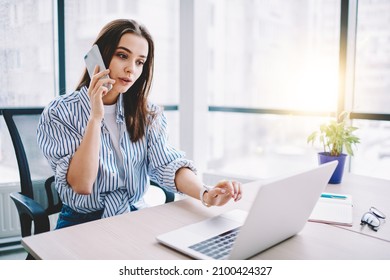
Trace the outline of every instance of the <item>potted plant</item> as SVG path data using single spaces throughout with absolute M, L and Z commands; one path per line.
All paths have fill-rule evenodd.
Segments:
M 307 142 L 314 144 L 314 142 L 318 140 L 323 146 L 323 152 L 318 153 L 319 164 L 331 161 L 338 160 L 338 165 L 331 178 L 329 183 L 333 184 L 337 184 L 341 183 L 346 159 L 347 155 L 353 156 L 353 146 L 360 143 L 360 139 L 353 132 L 359 128 L 351 126 L 348 122 L 349 116 L 349 112 L 342 112 L 337 120 L 332 120 L 325 124 L 321 124 L 319 130 L 312 133 L 307 137 Z M 342 152 L 345 147 L 346 154 Z

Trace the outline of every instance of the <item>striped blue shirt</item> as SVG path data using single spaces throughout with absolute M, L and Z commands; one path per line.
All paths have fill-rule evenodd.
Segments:
M 103 217 L 111 216 L 130 211 L 130 206 L 139 204 L 149 185 L 149 178 L 172 190 L 177 191 L 174 181 L 176 171 L 182 167 L 187 167 L 196 172 L 195 168 L 192 162 L 184 158 L 184 153 L 173 148 L 167 141 L 167 126 L 166 119 L 161 109 L 152 103 L 148 105 L 150 110 L 157 113 L 154 118 L 149 117 L 151 121 L 146 128 L 145 136 L 136 142 L 131 141 L 127 131 L 124 118 L 123 99 L 122 93 L 119 97 L 116 106 L 116 121 L 120 128 L 120 141 L 119 146 L 123 156 L 123 164 L 118 164 L 111 138 L 104 119 L 101 125 L 101 142 L 98 174 L 93 186 L 92 194 L 86 195 L 76 194 L 68 183 L 66 178 L 70 160 L 81 142 L 89 119 L 91 109 L 87 89 L 83 87 L 80 91 L 76 91 L 70 94 L 58 97 L 45 108 L 41 116 L 37 131 L 38 144 L 49 162 L 55 174 L 56 188 L 63 203 L 80 213 L 87 213 L 103 209 Z M 119 166 L 124 166 L 124 186 L 118 185 L 119 179 Z

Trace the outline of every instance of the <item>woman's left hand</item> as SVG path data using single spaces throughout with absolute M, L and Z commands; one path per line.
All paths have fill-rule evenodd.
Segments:
M 235 202 L 241 199 L 242 196 L 241 183 L 240 183 L 236 181 L 227 181 L 225 180 L 220 182 L 214 187 L 207 192 L 204 193 L 204 197 L 203 198 L 205 202 L 206 203 L 211 206 L 220 206 L 225 205 L 232 198 Z

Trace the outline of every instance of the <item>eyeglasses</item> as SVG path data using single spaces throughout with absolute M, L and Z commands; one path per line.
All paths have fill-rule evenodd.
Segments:
M 376 208 L 374 207 L 370 207 L 369 211 L 363 214 L 362 218 L 361 219 L 361 225 L 368 225 L 372 230 L 376 231 L 378 230 L 381 223 L 380 219 L 384 220 L 386 219 L 386 215 L 384 214 Z

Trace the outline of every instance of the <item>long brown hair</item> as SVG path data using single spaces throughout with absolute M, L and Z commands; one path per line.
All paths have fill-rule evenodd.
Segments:
M 122 36 L 127 33 L 133 33 L 146 39 L 148 43 L 148 53 L 147 58 L 143 66 L 143 70 L 140 76 L 134 84 L 130 87 L 128 91 L 123 94 L 124 108 L 125 118 L 127 130 L 132 141 L 135 142 L 142 138 L 145 133 L 145 127 L 148 122 L 148 116 L 150 113 L 147 106 L 147 102 L 153 77 L 154 61 L 154 42 L 148 30 L 142 25 L 133 20 L 123 19 L 117 19 L 105 25 L 99 34 L 94 44 L 97 44 L 102 55 L 102 57 L 107 69 Z M 79 90 L 84 86 L 89 86 L 90 82 L 90 78 L 86 68 L 80 82 L 76 89 Z

